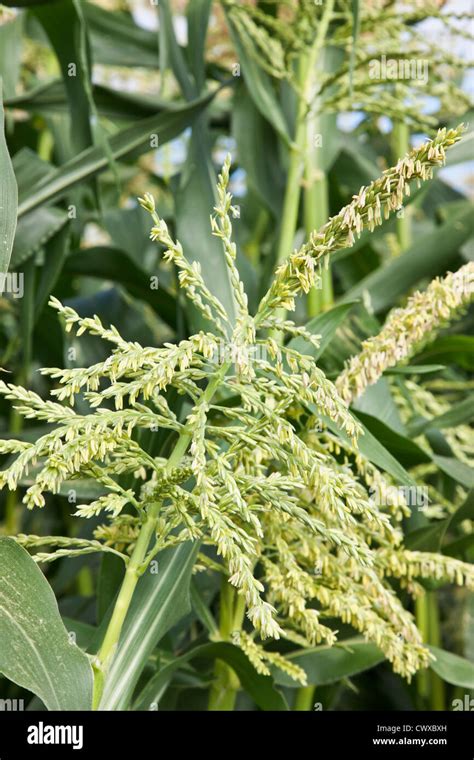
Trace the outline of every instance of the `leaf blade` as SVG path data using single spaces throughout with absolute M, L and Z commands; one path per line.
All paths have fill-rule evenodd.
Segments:
M 66 710 L 91 710 L 92 696 L 92 671 L 87 656 L 71 643 L 61 618 L 52 589 L 30 555 L 14 539 L 3 537 L 0 542 L 0 670 L 6 677 L 37 695 L 49 709 Z
M 109 141 L 111 153 L 115 160 L 123 158 L 136 150 L 144 152 L 149 149 L 150 133 L 155 132 L 159 134 L 160 144 L 164 144 L 178 135 L 200 114 L 217 93 L 213 92 L 191 102 L 145 118 L 118 132 Z M 78 183 L 96 174 L 109 166 L 109 158 L 101 146 L 88 148 L 59 168 L 54 170 L 27 192 L 20 203 L 18 210 L 19 217 L 45 203 L 61 196 Z
M 16 180 L 6 141 L 4 125 L 5 124 L 3 104 L 2 81 L 0 77 L 0 175 L 2 179 L 0 183 L 0 274 L 8 271 L 17 223 L 18 191 Z M 0 296 L 3 289 L 4 284 L 0 282 Z
M 435 655 L 436 659 L 430 666 L 432 670 L 444 680 L 451 684 L 470 689 L 474 689 L 474 664 L 465 658 L 459 656 L 447 651 L 438 648 L 434 646 L 429 646 L 430 651 Z
M 374 644 L 356 639 L 343 642 L 339 646 L 329 647 L 323 646 L 302 652 L 290 657 L 292 663 L 298 665 L 304 669 L 307 675 L 309 685 L 321 686 L 332 683 L 338 680 L 352 676 L 369 669 L 382 662 L 385 658 L 383 654 Z M 275 671 L 275 682 L 288 687 L 298 686 L 289 676 L 281 671 Z
M 100 709 L 107 710 L 125 709 L 133 693 L 134 688 L 149 656 L 161 638 L 174 625 L 190 610 L 189 589 L 192 569 L 199 546 L 198 542 L 184 544 L 174 550 L 166 550 L 158 556 L 159 562 L 159 574 L 155 575 L 148 571 L 139 580 L 124 624 L 117 651 L 107 676 L 103 695 L 100 704 Z

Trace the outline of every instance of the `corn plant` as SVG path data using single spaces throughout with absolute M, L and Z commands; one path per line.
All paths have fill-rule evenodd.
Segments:
M 438 2 L 403 4 L 397 2 L 189 0 L 183 17 L 181 5 L 159 0 L 156 32 L 137 26 L 133 2 L 106 11 L 101 2 L 26 3 L 23 11 L 0 8 L 0 75 L 3 85 L 0 139 L 0 262 L 5 293 L 0 301 L 0 672 L 6 696 L 33 692 L 31 706 L 65 710 L 310 709 L 317 705 L 370 709 L 370 700 L 356 689 L 384 683 L 385 705 L 395 707 L 385 683 L 398 685 L 409 708 L 445 709 L 474 687 L 472 661 L 472 461 L 472 301 L 474 268 L 468 251 L 472 206 L 436 169 L 466 161 L 472 136 L 461 124 L 471 104 L 460 81 L 468 62 L 423 32 L 427 21 L 457 41 L 468 39 L 469 16 Z M 342 134 L 338 118 L 356 111 L 360 125 Z M 187 42 L 176 39 L 175 14 L 187 24 Z
M 225 161 L 217 188 L 218 201 L 211 219 L 212 233 L 220 240 L 232 285 L 236 315 L 234 322 L 208 287 L 198 265 L 191 263 L 156 212 L 151 194 L 139 199 L 154 221 L 150 237 L 165 246 L 165 258 L 177 266 L 180 285 L 206 322 L 207 328 L 178 343 L 152 349 L 124 340 L 114 326 L 105 327 L 98 317 L 83 318 L 53 298 L 50 303 L 61 315 L 66 329 L 98 336 L 114 346 L 107 360 L 82 368 L 41 370 L 57 384 L 48 400 L 3 380 L 0 389 L 21 415 L 55 425 L 52 431 L 29 443 L 11 439 L 2 444 L 2 452 L 17 455 L 2 475 L 2 484 L 13 490 L 34 465 L 40 465 L 22 500 L 29 509 L 45 507 L 45 492 L 58 493 L 64 481 L 85 476 L 104 486 L 106 494 L 76 509 L 78 518 L 107 517 L 94 531 L 94 540 L 19 535 L 13 539 L 25 548 L 47 548 L 33 556 L 38 563 L 98 551 L 114 552 L 126 563 L 125 575 L 97 656 L 93 660 L 95 709 L 122 696 L 108 687 L 121 634 L 139 579 L 161 551 L 181 544 L 196 546 L 194 571 L 215 571 L 223 577 L 222 605 L 226 605 L 219 637 L 240 647 L 260 674 L 269 674 L 272 665 L 306 686 L 306 671 L 278 652 L 264 648 L 265 640 L 283 638 L 294 645 L 310 647 L 323 642 L 334 647 L 338 634 L 322 622 L 329 614 L 350 623 L 381 649 L 396 671 L 409 678 L 431 660 L 411 617 L 385 579 L 395 576 L 413 595 L 421 592 L 416 578 L 444 579 L 474 587 L 472 566 L 438 554 L 406 550 L 397 522 L 410 511 L 403 499 L 388 498 L 384 510 L 369 495 L 370 486 L 390 492 L 389 481 L 359 453 L 358 438 L 364 432 L 346 405 L 369 385 L 375 383 L 385 370 L 410 356 L 418 344 L 466 306 L 473 294 L 474 268 L 470 263 L 413 297 L 404 309 L 395 310 L 378 336 L 367 341 L 333 385 L 312 358 L 292 345 L 296 338 L 318 348 L 318 336 L 277 315 L 280 309 L 293 310 L 296 295 L 313 287 L 325 262 L 336 250 L 352 246 L 366 225 L 372 229 L 399 206 L 412 181 L 426 181 L 461 135 L 461 128 L 441 132 L 359 193 L 277 269 L 273 282 L 254 315 L 249 314 L 248 301 L 235 264 L 237 248 L 232 240 L 232 197 L 228 190 L 230 159 Z M 168 458 L 152 456 L 139 444 L 142 430 L 168 430 L 173 438 Z M 226 668 L 217 673 L 209 704 L 214 707 L 232 704 L 232 688 Z M 185 397 L 191 409 L 181 421 L 167 404 L 165 393 L 172 388 Z M 132 472 L 143 482 L 139 489 L 125 488 L 119 481 Z M 88 402 L 90 412 L 81 414 L 73 409 L 77 396 Z M 343 433 L 344 443 L 327 433 L 326 420 Z M 340 447 L 347 453 L 342 462 L 334 455 Z M 276 341 L 274 332 L 282 333 L 290 342 Z

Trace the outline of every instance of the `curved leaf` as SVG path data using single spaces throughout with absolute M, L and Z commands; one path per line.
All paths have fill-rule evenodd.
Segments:
M 276 710 L 280 711 L 288 709 L 285 700 L 275 688 L 271 677 L 258 674 L 244 653 L 237 647 L 227 642 L 220 642 L 198 646 L 162 668 L 149 682 L 140 694 L 134 708 L 138 710 L 149 710 L 152 703 L 158 703 L 170 681 L 173 673 L 189 661 L 197 659 L 214 660 L 218 659 L 227 663 L 235 672 L 239 678 L 243 689 L 248 693 L 259 707 L 264 710 Z
M 148 569 L 138 582 L 125 622 L 115 656 L 106 679 L 105 686 L 99 710 L 115 710 L 126 709 L 140 675 L 150 655 L 162 637 L 190 610 L 189 589 L 192 569 L 199 546 L 199 542 L 189 542 L 174 549 L 168 549 L 158 555 L 158 571 L 155 575 Z
M 59 613 L 55 597 L 46 579 L 30 555 L 13 538 L 0 538 L 0 670 L 7 678 L 37 695 L 50 710 L 90 710 L 92 701 L 92 671 L 88 658 L 69 638 Z
M 413 361 L 423 362 L 427 359 L 441 361 L 447 364 L 456 364 L 465 369 L 470 370 L 474 370 L 474 337 L 467 335 L 445 335 L 437 338 L 422 351 Z
M 76 6 L 75 0 L 64 0 L 60 3 L 52 5 L 42 5 L 34 9 L 34 14 L 43 27 L 57 56 L 61 70 L 66 93 L 68 99 L 71 129 L 71 141 L 76 152 L 82 151 L 92 144 L 91 117 L 92 113 L 90 100 L 88 94 L 88 84 L 90 64 L 86 38 L 84 34 L 84 23 L 80 8 Z
M 404 485 L 412 486 L 417 485 L 415 481 L 391 453 L 369 430 L 359 419 L 363 433 L 358 440 L 358 447 L 362 454 L 368 458 L 371 462 L 394 477 L 397 482 Z M 331 431 L 336 434 L 349 443 L 349 439 L 345 433 L 328 417 L 323 417 L 324 422 Z
M 150 150 L 150 138 L 152 134 L 158 134 L 160 146 L 182 133 L 206 107 L 217 93 L 213 92 L 187 104 L 173 107 L 141 120 L 115 134 L 109 141 L 111 155 L 115 159 L 124 158 L 134 151 L 145 152 Z M 18 209 L 18 215 L 21 216 L 42 204 L 61 196 L 73 186 L 103 170 L 109 166 L 109 157 L 101 146 L 96 146 L 83 151 L 77 156 L 49 174 L 26 193 Z
M 205 45 L 212 2 L 209 0 L 190 0 L 187 6 L 188 36 L 188 52 L 189 64 L 192 71 L 198 92 L 202 90 L 205 82 Z
M 341 679 L 350 677 L 369 669 L 382 662 L 385 658 L 382 652 L 373 644 L 357 639 L 345 641 L 334 647 L 322 646 L 290 656 L 291 661 L 304 669 L 307 675 L 308 683 L 316 686 L 320 686 L 332 683 Z M 298 685 L 285 673 L 276 669 L 274 681 L 287 687 L 294 687 Z
M 474 663 L 464 658 L 433 646 L 429 646 L 429 650 L 435 655 L 436 660 L 431 662 L 430 668 L 445 681 L 451 684 L 469 689 L 474 689 Z
M 214 170 L 209 156 L 208 137 L 204 125 L 198 124 L 190 140 L 187 164 L 176 200 L 177 235 L 189 260 L 199 262 L 204 280 L 213 294 L 218 298 L 224 307 L 231 323 L 234 323 L 236 312 L 235 301 L 228 268 L 224 256 L 221 242 L 211 232 L 209 217 L 216 202 Z M 204 326 L 204 319 L 188 299 L 185 307 L 189 314 L 190 321 L 197 330 Z
M 471 489 L 474 488 L 474 473 L 471 467 L 455 458 L 437 455 L 433 455 L 432 460 L 443 472 L 467 488 Z
M 0 273 L 6 273 L 9 265 L 17 221 L 18 189 L 5 137 L 2 86 L 2 81 L 0 77 L 0 193 Z M 0 282 L 0 296 L 2 291 L 2 286 Z
M 238 84 L 233 101 L 232 122 L 232 131 L 237 143 L 239 165 L 245 170 L 248 182 L 258 195 L 259 201 L 271 210 L 275 218 L 279 218 L 283 204 L 284 176 L 274 157 L 278 150 L 278 136 L 266 118 L 261 114 L 243 82 Z M 262 145 L 266 146 L 265 150 L 260 149 Z
M 81 2 L 89 32 L 94 62 L 114 66 L 137 66 L 158 69 L 158 40 L 155 32 L 141 28 L 135 24 L 131 15 L 123 12 L 107 10 L 90 2 Z
M 12 252 L 10 266 L 11 269 L 17 269 L 62 229 L 68 223 L 68 217 L 67 212 L 55 207 L 43 207 L 34 210 L 20 219 L 16 231 Z
M 474 416 L 474 400 L 472 396 L 468 396 L 466 399 L 452 407 L 448 411 L 429 420 L 425 419 L 416 422 L 410 426 L 410 432 L 413 436 L 417 436 L 431 429 L 435 428 L 439 430 L 446 428 L 452 428 L 459 425 L 468 424 Z
M 22 51 L 23 14 L 19 14 L 15 17 L 4 20 L 0 27 L 0 76 L 3 80 L 3 87 L 6 98 L 14 95 L 20 72 L 20 66 Z
M 263 117 L 269 121 L 287 145 L 291 145 L 291 140 L 285 116 L 275 94 L 271 78 L 265 71 L 261 69 L 246 49 L 240 38 L 239 34 L 228 17 L 229 28 L 242 68 L 246 85 L 249 93 Z
M 379 418 L 356 409 L 353 413 L 377 439 L 397 460 L 403 467 L 411 467 L 420 464 L 428 464 L 431 460 L 430 455 L 411 439 L 395 430 Z
M 319 348 L 317 349 L 302 337 L 294 338 L 289 343 L 290 348 L 304 354 L 312 356 L 317 360 L 322 355 L 342 322 L 352 308 L 359 301 L 353 301 L 340 304 L 311 319 L 305 326 L 306 330 L 312 334 L 321 336 Z
M 151 290 L 149 276 L 135 264 L 133 260 L 122 250 L 110 247 L 99 246 L 87 249 L 81 249 L 71 255 L 66 259 L 64 268 L 67 273 L 74 275 L 83 275 L 122 284 L 130 294 L 148 303 L 165 322 L 172 327 L 176 327 L 176 314 L 177 308 L 175 299 L 161 284 L 158 290 Z

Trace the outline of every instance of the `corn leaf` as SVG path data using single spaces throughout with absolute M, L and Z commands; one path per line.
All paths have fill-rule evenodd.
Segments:
M 92 696 L 92 670 L 87 657 L 70 639 L 59 614 L 57 603 L 51 588 L 35 562 L 23 548 L 12 539 L 4 537 L 0 539 L 0 672 L 13 682 L 37 695 L 49 710 L 87 710 L 91 708 Z

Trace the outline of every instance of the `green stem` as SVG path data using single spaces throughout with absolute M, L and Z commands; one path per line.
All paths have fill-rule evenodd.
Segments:
M 94 682 L 93 709 L 98 710 L 105 683 L 106 676 L 117 647 L 124 622 L 138 581 L 151 539 L 154 535 L 161 502 L 155 502 L 149 505 L 146 521 L 142 525 L 135 547 L 128 563 L 126 571 L 106 633 L 94 665 L 95 678 Z M 192 433 L 184 429 L 180 435 L 166 465 L 166 469 L 170 470 L 179 465 L 192 439 Z M 230 362 L 226 362 L 220 369 L 209 383 L 199 402 L 205 404 L 210 402 L 221 383 L 230 366 Z
M 232 630 L 235 631 L 240 631 L 244 622 L 246 606 L 246 601 L 244 596 L 241 594 L 237 595 L 234 613 L 233 625 Z
M 396 121 L 393 126 L 392 137 L 392 156 L 395 163 L 408 152 L 410 147 L 409 138 L 409 129 L 407 124 L 400 121 Z M 401 215 L 396 217 L 396 223 L 397 237 L 401 253 L 410 247 L 412 241 L 411 232 L 411 223 L 408 209 L 404 208 L 400 211 Z
M 277 263 L 284 261 L 292 249 L 297 226 L 298 212 L 301 188 L 301 181 L 303 176 L 304 164 L 303 156 L 306 142 L 306 126 L 305 122 L 307 111 L 307 103 L 301 95 L 298 104 L 295 139 L 290 151 L 290 156 L 280 232 L 277 253 Z M 302 55 L 298 64 L 298 81 L 304 93 L 309 65 L 308 55 Z
M 297 227 L 302 178 L 305 170 L 305 152 L 307 148 L 307 133 L 308 111 L 313 87 L 315 66 L 319 53 L 322 49 L 334 7 L 334 0 L 326 0 L 324 11 L 318 27 L 318 32 L 313 45 L 309 51 L 301 56 L 298 65 L 298 83 L 300 90 L 296 120 L 295 139 L 291 149 L 282 217 L 277 253 L 277 262 L 281 263 L 288 256 L 292 249 Z M 311 231 L 316 228 L 312 226 Z
M 299 688 L 297 691 L 295 701 L 293 708 L 294 711 L 308 711 L 312 710 L 314 699 L 315 686 L 310 685 L 308 686 Z
M 415 611 L 416 623 L 422 637 L 423 643 L 427 644 L 429 641 L 429 613 L 427 591 L 422 596 L 418 597 L 415 602 Z M 427 668 L 417 672 L 417 690 L 419 695 L 422 700 L 428 700 L 430 683 L 430 672 Z
M 436 592 L 432 591 L 427 591 L 423 596 L 416 600 L 415 615 L 416 613 L 416 622 L 425 644 L 430 644 L 434 646 L 441 647 L 441 637 L 439 619 L 439 613 Z M 431 670 L 425 669 L 417 674 L 418 695 L 426 702 L 431 710 L 445 710 L 445 688 L 443 680 Z
M 313 148 L 308 144 L 306 152 L 305 171 L 304 212 L 305 232 L 307 237 L 315 230 L 320 228 L 327 220 L 329 216 L 328 181 L 321 162 L 323 146 L 313 146 Z M 312 288 L 307 298 L 307 307 L 308 317 L 311 318 L 332 305 L 333 299 L 332 277 L 330 269 L 321 271 L 321 288 Z M 311 126 L 311 131 L 313 135 L 321 134 L 320 118 L 315 117 Z
M 233 633 L 241 630 L 245 615 L 246 603 L 243 595 L 238 595 L 233 587 L 229 583 L 225 575 L 222 579 L 220 599 L 220 622 L 219 629 L 221 638 L 225 641 L 231 640 Z M 222 710 L 233 710 L 240 686 L 240 682 L 236 674 L 225 662 L 217 660 L 214 669 L 214 678 L 209 697 L 209 710 L 213 711 Z
M 437 596 L 435 590 L 429 593 L 428 605 L 429 609 L 430 639 L 429 643 L 437 647 L 442 648 L 439 614 L 439 609 Z M 430 698 L 430 705 L 432 710 L 445 710 L 445 686 L 444 682 L 439 675 L 431 671 L 430 676 L 431 681 Z
M 214 668 L 214 679 L 210 690 L 208 707 L 210 711 L 233 711 L 240 684 L 239 679 L 231 667 L 226 663 L 217 659 Z M 229 583 L 227 577 L 223 575 L 221 585 L 219 619 L 219 628 L 220 636 L 223 641 L 231 640 L 233 632 L 240 629 L 243 621 L 236 618 L 236 599 L 237 595 L 235 590 Z

